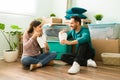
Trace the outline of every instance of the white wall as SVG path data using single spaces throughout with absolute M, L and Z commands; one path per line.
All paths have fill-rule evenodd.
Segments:
M 53 4 L 51 0 L 37 0 L 36 11 L 36 12 L 35 16 L 38 17 L 48 17 L 52 10 L 52 4 Z
M 7 26 L 8 27 L 13 24 L 14 24 L 18 25 L 24 29 L 26 29 L 29 25 L 29 24 L 33 19 L 41 17 L 50 17 L 48 16 L 52 13 L 54 13 L 58 16 L 56 17 L 63 17 L 65 16 L 66 6 L 67 0 L 59 0 L 61 1 L 55 0 L 50 1 L 52 0 L 35 0 L 35 7 L 34 7 L 35 9 L 33 13 L 35 14 L 25 14 L 27 13 L 19 14 L 20 13 L 16 14 L 17 12 L 14 14 L 15 13 L 6 12 L 8 13 L 2 12 L 0 9 L 0 21 L 1 23 L 5 23 Z M 3 7 L 5 6 L 1 6 L 0 4 L 0 7 Z M 25 9 L 23 8 L 22 8 L 23 10 Z M 3 8 L 0 8 L 1 9 Z
M 40 17 L 50 17 L 50 16 L 51 13 L 55 13 L 57 17 L 59 17 L 63 18 L 65 15 L 66 8 L 67 2 L 67 0 L 38 0 L 37 3 L 37 11 L 36 15 Z M 41 4 L 41 2 L 42 2 L 42 3 Z
M 87 15 L 88 18 L 92 20 L 93 23 L 95 23 L 94 15 L 98 13 L 105 15 L 104 16 L 103 21 L 102 19 L 103 24 L 105 22 L 120 22 L 120 10 L 119 9 L 120 5 L 119 7 L 120 0 L 73 0 L 72 5 L 73 6 L 81 7 L 87 9 L 87 12 L 84 14 Z
M 67 0 L 52 0 L 53 2 L 52 8 L 52 12 L 56 14 L 57 17 L 65 18 L 63 17 L 66 15 L 65 11 L 66 13 L 67 4 Z

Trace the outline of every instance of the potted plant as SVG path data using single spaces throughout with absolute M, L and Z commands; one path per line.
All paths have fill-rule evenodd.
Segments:
M 102 22 L 101 21 L 103 17 L 103 15 L 101 14 L 97 14 L 94 16 L 96 20 L 96 23 Z
M 9 49 L 5 50 L 4 53 L 4 60 L 8 62 L 12 62 L 17 60 L 18 52 L 18 48 L 17 50 L 18 44 L 18 39 L 17 41 L 18 37 L 17 36 L 23 33 L 19 30 L 22 29 L 20 27 L 16 25 L 12 25 L 10 26 L 11 30 L 12 31 L 7 31 L 7 32 L 3 29 L 5 29 L 5 24 L 1 23 L 0 24 L 0 30 L 7 42 L 9 46 Z
M 50 17 L 56 17 L 56 16 L 53 12 L 52 14 L 51 12 Z

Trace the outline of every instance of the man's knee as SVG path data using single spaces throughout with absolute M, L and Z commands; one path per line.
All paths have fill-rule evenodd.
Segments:
M 64 60 L 66 58 L 66 54 L 62 54 L 61 56 L 61 60 Z

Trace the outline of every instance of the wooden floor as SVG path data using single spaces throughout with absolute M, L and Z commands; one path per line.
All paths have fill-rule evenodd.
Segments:
M 11 63 L 8 63 L 2 60 L 0 60 L 0 80 L 120 80 L 120 66 L 110 66 L 104 65 L 100 62 L 97 62 L 98 66 L 98 68 L 85 67 L 81 67 L 81 71 L 78 74 L 74 75 L 68 74 L 67 71 L 70 67 L 70 65 L 66 65 L 66 64 L 60 61 L 55 61 L 55 65 L 53 66 L 48 66 L 41 68 L 38 69 L 33 71 L 25 70 L 23 69 L 21 64 L 20 61 L 15 62 Z

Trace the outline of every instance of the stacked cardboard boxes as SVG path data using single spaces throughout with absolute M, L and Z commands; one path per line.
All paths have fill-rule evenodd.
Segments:
M 106 40 L 102 39 L 93 39 L 92 41 L 93 47 L 94 47 L 96 52 L 95 59 L 95 60 L 100 61 L 102 61 L 101 54 L 104 53 L 120 53 L 120 39 L 110 39 Z
M 92 41 L 92 43 L 96 51 L 95 60 L 99 60 L 100 61 L 102 60 L 101 55 L 103 53 L 120 53 L 120 40 L 119 36 L 120 32 L 119 34 L 120 30 L 120 24 L 118 23 L 103 23 L 101 24 L 89 24 L 88 27 L 91 35 Z

